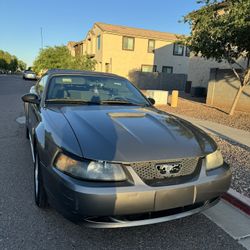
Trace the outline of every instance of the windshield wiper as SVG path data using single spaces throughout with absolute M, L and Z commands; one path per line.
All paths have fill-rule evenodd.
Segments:
M 99 105 L 102 103 L 98 102 L 86 101 L 82 100 L 72 99 L 62 99 L 58 98 L 60 99 L 51 99 L 45 100 L 45 103 L 56 103 L 61 104 L 61 103 L 65 104 L 63 103 L 72 104 L 79 104 L 94 105 Z
M 124 105 L 139 106 L 143 106 L 144 104 L 135 103 L 121 100 L 105 100 L 101 101 L 101 104 L 115 105 L 119 104 L 117 105 Z
M 93 105 L 100 105 L 104 104 L 111 105 L 122 105 L 139 106 L 147 106 L 146 104 L 142 104 L 136 103 L 131 102 L 122 100 L 105 100 L 98 102 L 89 101 L 85 101 L 80 99 L 64 99 L 56 98 L 54 99 L 49 99 L 45 100 L 45 104 L 46 103 L 50 104 L 48 103 L 62 104 L 66 103 L 67 104 L 76 104 Z

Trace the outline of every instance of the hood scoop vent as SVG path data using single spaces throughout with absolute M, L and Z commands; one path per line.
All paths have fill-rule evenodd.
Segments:
M 137 112 L 111 112 L 107 114 L 112 118 L 138 118 L 145 117 L 146 114 L 145 113 Z

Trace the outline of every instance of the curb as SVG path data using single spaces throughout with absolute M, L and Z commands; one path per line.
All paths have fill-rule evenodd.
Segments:
M 222 195 L 222 198 L 230 203 L 245 213 L 250 216 L 250 199 L 247 197 L 230 188 L 227 193 L 226 193 Z

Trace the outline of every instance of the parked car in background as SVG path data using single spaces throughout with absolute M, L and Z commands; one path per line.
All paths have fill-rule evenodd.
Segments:
M 22 99 L 25 104 L 26 128 L 26 134 L 30 141 L 34 165 L 34 185 L 35 201 L 38 207 L 44 208 L 48 203 L 53 206 L 67 218 L 73 221 L 82 221 L 87 225 L 93 227 L 121 227 L 136 226 L 157 223 L 172 220 L 200 212 L 216 204 L 219 200 L 221 195 L 229 189 L 231 178 L 230 167 L 224 162 L 221 153 L 213 139 L 204 132 L 190 123 L 173 115 L 158 110 L 153 106 L 154 100 L 147 98 L 132 84 L 126 79 L 112 74 L 82 71 L 60 70 L 49 70 Z
M 37 78 L 37 77 L 36 73 L 30 70 L 25 70 L 23 73 L 23 79 L 26 80 L 36 80 Z
M 8 71 L 4 69 L 0 69 L 0 74 L 8 74 Z

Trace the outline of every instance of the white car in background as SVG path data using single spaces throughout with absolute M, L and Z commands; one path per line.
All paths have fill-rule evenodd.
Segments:
M 25 70 L 23 73 L 23 79 L 26 80 L 36 80 L 37 78 L 36 72 L 35 74 L 33 71 L 29 70 Z

